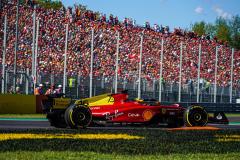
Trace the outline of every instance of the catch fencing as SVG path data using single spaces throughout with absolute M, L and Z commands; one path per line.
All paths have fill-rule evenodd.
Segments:
M 67 76 L 66 85 L 66 97 L 71 97 L 75 99 L 89 97 L 89 84 L 91 78 L 77 75 Z M 93 96 L 105 93 L 115 93 L 115 82 L 114 77 L 93 77 L 92 96 Z M 159 80 L 150 80 L 143 78 L 141 80 L 141 98 L 146 99 L 154 99 L 158 100 L 159 96 Z M 17 82 L 16 86 L 19 87 L 21 94 L 33 94 L 33 87 L 34 81 L 33 77 L 29 74 L 29 70 L 23 70 L 17 72 L 16 76 Z M 168 83 L 164 82 L 162 85 L 162 102 L 178 102 L 179 83 Z M 119 78 L 118 83 L 118 93 L 124 90 L 128 90 L 129 96 L 132 99 L 137 97 L 138 93 L 138 78 L 136 77 L 131 82 L 125 78 Z M 188 83 L 186 84 L 182 84 L 181 95 L 181 102 L 197 102 L 197 83 Z M 46 91 L 51 84 L 55 84 L 57 88 L 57 86 L 63 84 L 63 75 L 59 75 L 47 74 L 43 73 L 38 75 L 37 84 L 44 84 L 44 91 Z M 200 90 L 199 98 L 199 102 L 214 102 L 214 84 L 206 87 L 206 84 L 202 84 Z M 224 87 L 217 86 L 217 103 L 229 103 L 230 86 Z M 12 71 L 7 69 L 5 73 L 6 80 L 4 81 L 5 85 L 4 93 L 13 93 L 13 78 L 14 76 Z M 232 102 L 236 104 L 236 99 L 240 97 L 240 91 L 236 89 L 233 89 L 233 95 Z

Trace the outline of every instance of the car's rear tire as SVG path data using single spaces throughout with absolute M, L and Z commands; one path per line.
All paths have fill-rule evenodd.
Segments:
M 191 106 L 186 109 L 188 110 L 186 110 L 184 115 L 185 125 L 190 127 L 195 126 L 205 126 L 207 124 L 208 120 L 208 114 L 204 108 L 200 106 Z
M 81 128 L 85 128 L 90 125 L 90 124 L 92 120 L 92 115 L 91 111 L 88 107 L 84 105 L 72 104 L 73 105 L 69 106 L 65 112 L 65 119 L 66 123 L 70 128 L 75 129 Z
M 47 118 L 49 121 L 51 126 L 53 126 L 57 128 L 66 128 L 67 126 L 66 122 L 65 121 L 64 116 L 65 110 L 55 110 L 47 113 Z

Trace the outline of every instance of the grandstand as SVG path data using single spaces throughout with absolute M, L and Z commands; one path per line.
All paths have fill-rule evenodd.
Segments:
M 40 7 L 36 7 L 36 16 L 40 23 L 39 29 L 37 67 L 37 83 L 42 83 L 46 82 L 58 84 L 63 84 L 64 62 L 65 36 L 66 24 L 69 24 L 67 57 L 67 78 L 76 78 L 77 86 L 73 91 L 77 97 L 88 97 L 91 50 L 91 30 L 94 29 L 93 59 L 94 95 L 103 92 L 113 92 L 114 84 L 115 66 L 117 47 L 117 32 L 120 32 L 119 53 L 118 88 L 128 89 L 132 92 L 132 96 L 136 96 L 138 81 L 140 41 L 140 35 L 143 34 L 142 67 L 141 75 L 143 96 L 150 96 L 154 98 L 158 96 L 160 69 L 161 41 L 164 40 L 163 49 L 163 61 L 162 65 L 164 101 L 178 101 L 174 98 L 169 98 L 169 95 L 174 95 L 178 90 L 179 84 L 182 84 L 182 95 L 190 101 L 196 100 L 196 89 L 198 78 L 198 64 L 199 44 L 201 44 L 200 89 L 202 97 L 202 101 L 213 101 L 212 97 L 214 90 L 215 77 L 216 47 L 218 47 L 217 82 L 218 87 L 217 92 L 218 97 L 217 101 L 229 101 L 229 91 L 231 80 L 231 60 L 232 50 L 229 46 L 208 37 L 200 37 L 192 32 L 187 32 L 178 28 L 171 32 L 166 28 L 158 29 L 147 26 L 139 26 L 128 20 L 120 21 L 117 17 L 101 15 L 90 10 L 82 10 L 77 6 L 70 8 L 64 7 L 58 10 L 46 9 Z M 28 4 L 21 4 L 19 7 L 19 36 L 17 58 L 17 69 L 22 72 L 18 75 L 19 84 L 24 85 L 31 82 L 29 78 L 32 72 L 32 48 L 33 26 L 33 16 L 34 8 Z M 6 67 L 6 75 L 8 76 L 6 92 L 12 85 L 12 72 L 14 61 L 15 28 L 16 16 L 16 0 L 14 0 L 2 5 L 0 20 L 2 22 L 5 15 L 7 15 L 7 26 Z M 233 94 L 236 99 L 240 95 L 240 51 L 235 50 L 234 55 L 233 78 Z M 1 22 L 0 42 L 0 46 L 3 46 L 3 28 L 4 23 Z M 182 60 L 181 83 L 179 83 L 180 65 L 180 57 L 182 49 Z M 25 73 L 28 67 L 30 73 Z M 22 87 L 25 93 L 27 87 Z M 2 65 L 2 53 L 0 59 Z M 181 49 L 181 42 L 183 45 Z

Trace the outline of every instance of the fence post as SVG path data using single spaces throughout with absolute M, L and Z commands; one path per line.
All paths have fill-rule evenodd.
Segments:
M 199 89 L 200 83 L 200 77 L 201 63 L 201 42 L 199 45 L 199 49 L 198 62 L 198 73 L 197 86 L 197 103 L 199 103 L 199 93 L 200 87 Z
M 93 81 L 92 83 L 93 79 L 93 47 L 94 43 L 93 45 L 94 41 L 94 30 L 92 27 L 91 34 L 91 50 L 90 65 L 90 76 L 89 74 L 90 79 L 89 92 L 89 97 L 92 97 L 92 87 Z
M 139 75 L 138 80 L 138 99 L 142 98 L 141 97 L 141 77 L 142 63 L 142 55 L 143 41 L 143 33 L 141 34 L 140 49 L 140 56 L 139 69 L 139 73 L 138 77 Z
M 29 68 L 27 68 L 26 71 L 26 89 L 25 87 L 26 95 L 30 94 L 29 93 Z
M 35 45 L 36 31 L 36 5 L 34 5 L 33 20 L 33 26 L 32 31 L 33 29 L 33 35 L 32 40 L 33 38 L 32 43 L 32 72 L 31 73 L 33 78 L 34 76 L 34 71 L 35 67 L 33 66 L 35 66 L 34 61 L 35 63 Z
M 17 2 L 16 20 L 15 33 L 15 43 L 14 58 L 14 68 L 13 73 L 14 71 L 13 75 L 14 73 L 13 82 L 13 90 L 15 94 L 16 91 L 16 82 L 17 74 L 16 76 L 17 70 L 17 60 L 18 56 L 17 58 L 18 46 L 18 29 L 19 13 L 19 0 Z
M 232 103 L 232 96 L 233 82 L 233 73 L 234 59 L 234 48 L 232 48 L 232 52 L 231 65 L 231 73 L 230 77 L 231 75 L 230 80 L 230 92 L 229 90 L 230 94 L 229 98 L 230 98 L 229 102 Z
M 7 38 L 6 34 L 7 26 L 7 15 L 5 15 L 4 22 L 4 34 L 3 49 L 2 64 L 2 86 L 1 93 L 4 94 L 5 92 L 5 81 L 6 83 L 5 78 L 5 63 L 6 49 L 6 42 Z
M 178 98 L 178 102 L 181 102 L 181 88 L 182 74 L 182 54 L 183 42 L 181 42 L 180 47 L 180 62 L 179 73 L 180 71 L 179 76 L 179 83 Z
M 9 74 L 8 70 L 6 71 L 4 72 L 6 72 L 5 83 L 5 93 L 8 93 L 8 85 L 9 81 L 10 77 L 9 79 Z
M 218 46 L 216 46 L 216 50 L 215 61 L 215 75 L 214 88 L 214 103 L 216 103 L 217 91 L 217 73 L 218 59 Z
M 38 43 L 39 29 L 39 17 L 37 20 L 37 24 L 36 39 L 36 43 L 35 41 L 36 45 L 35 48 L 34 63 L 34 76 L 35 80 L 34 85 L 34 89 L 35 91 L 37 80 L 37 63 L 38 49 Z
M 116 57 L 116 61 L 115 76 L 115 93 L 117 93 L 118 83 L 118 64 L 119 50 L 119 32 L 117 32 L 117 44 Z
M 66 74 L 67 60 L 67 54 L 68 40 L 68 29 L 69 25 L 67 23 L 66 28 L 65 42 L 65 46 L 64 59 L 64 68 L 63 83 L 63 92 L 65 95 L 66 91 Z
M 163 47 L 164 41 L 162 37 L 161 45 L 161 49 L 160 64 L 160 70 L 159 85 L 159 102 L 161 102 L 162 96 L 162 79 L 163 81 L 162 75 L 163 61 Z

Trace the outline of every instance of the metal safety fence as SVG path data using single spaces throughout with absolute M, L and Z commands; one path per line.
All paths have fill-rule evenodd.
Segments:
M 66 97 L 71 97 L 75 99 L 90 97 L 89 93 L 90 87 L 89 88 L 90 78 L 88 77 L 77 75 L 70 75 L 72 76 L 67 76 L 65 84 L 66 88 L 65 95 L 66 93 Z M 115 83 L 114 76 L 105 76 L 101 77 L 93 77 L 92 96 L 94 96 L 105 93 L 115 93 Z M 29 73 L 29 69 L 26 70 L 18 71 L 16 75 L 17 82 L 16 85 L 20 94 L 33 94 L 34 81 L 32 76 Z M 146 99 L 154 99 L 158 100 L 159 96 L 159 80 L 151 80 L 143 78 L 141 80 L 141 98 Z M 162 97 L 161 102 L 178 102 L 179 96 L 179 83 L 171 83 L 163 82 L 162 85 L 162 91 L 161 93 Z M 117 91 L 120 92 L 124 90 L 128 90 L 129 96 L 132 99 L 138 97 L 138 79 L 136 76 L 135 79 L 129 80 L 125 78 L 119 78 Z M 195 82 L 193 83 L 185 83 L 181 85 L 181 102 L 197 102 L 197 83 Z M 36 84 L 43 84 L 45 92 L 49 88 L 51 84 L 55 84 L 57 86 L 63 84 L 63 75 L 59 75 L 40 73 L 38 76 Z M 208 85 L 204 83 L 199 86 L 201 86 L 199 96 L 199 102 L 214 102 L 214 84 Z M 217 103 L 229 103 L 230 93 L 230 86 L 222 87 L 218 86 L 217 89 L 216 99 Z M 13 93 L 13 79 L 14 75 L 12 71 L 7 69 L 5 73 L 5 78 L 4 82 L 5 84 L 4 93 Z M 240 97 L 240 90 L 236 89 L 233 89 L 232 103 L 236 103 L 236 99 Z

